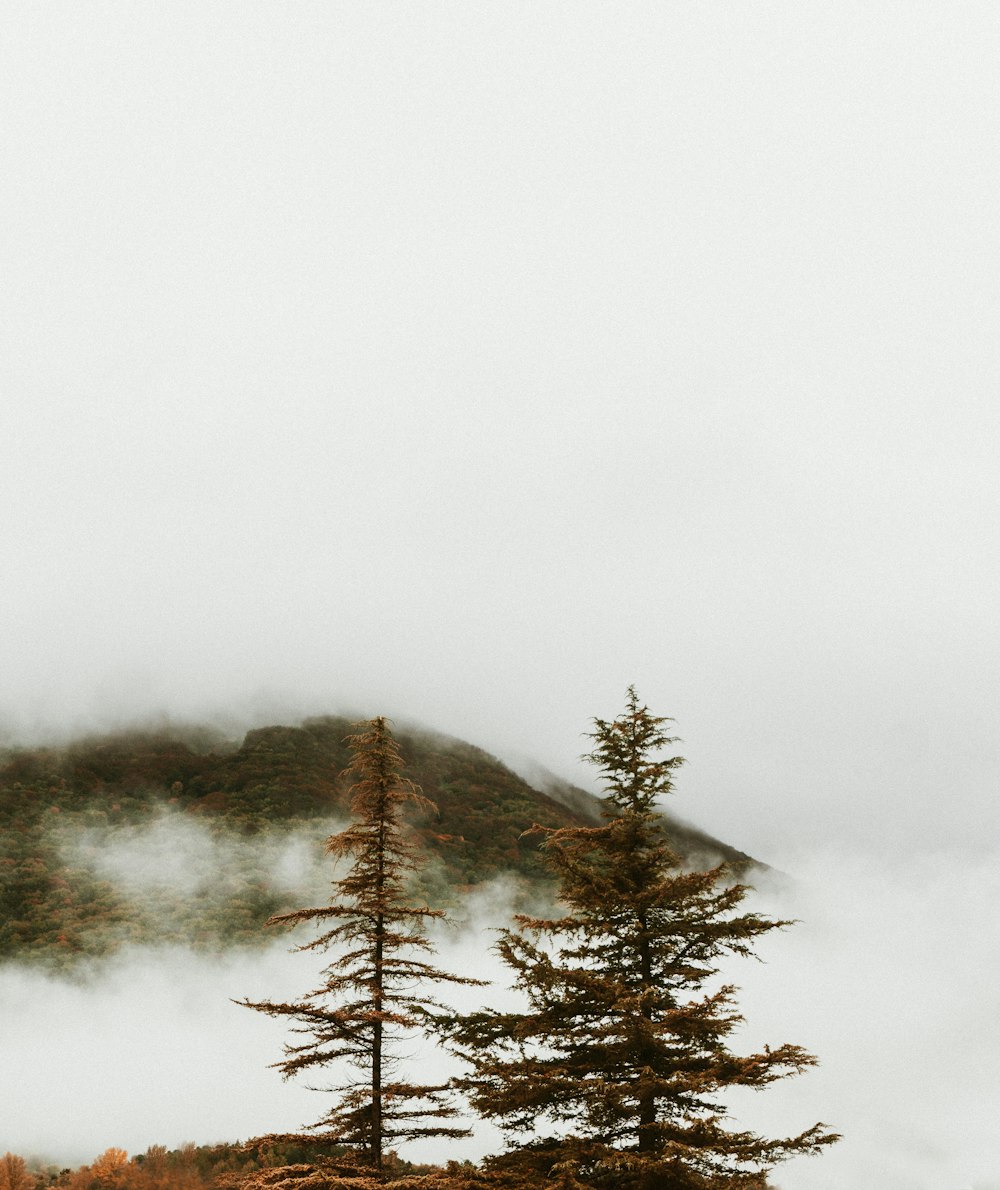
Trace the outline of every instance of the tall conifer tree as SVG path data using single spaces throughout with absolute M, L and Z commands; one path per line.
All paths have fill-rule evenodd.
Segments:
M 733 986 L 710 987 L 726 954 L 752 955 L 753 940 L 787 923 L 739 910 L 748 887 L 727 882 L 724 866 L 701 872 L 685 871 L 666 841 L 656 799 L 670 792 L 680 757 L 662 753 L 677 741 L 665 731 L 666 719 L 652 716 L 630 686 L 624 714 L 610 722 L 594 719 L 592 761 L 603 774 L 605 824 L 591 828 L 538 829 L 567 913 L 555 919 L 518 915 L 515 929 L 503 931 L 497 949 L 528 1003 L 524 1012 L 483 1011 L 452 1019 L 448 1027 L 454 1047 L 473 1068 L 460 1082 L 477 1110 L 507 1131 L 511 1147 L 492 1161 L 494 1170 L 524 1184 L 652 1190 L 764 1187 L 768 1169 L 785 1157 L 816 1152 L 837 1138 L 819 1123 L 794 1138 L 770 1139 L 726 1127 L 724 1092 L 737 1085 L 758 1088 L 816 1063 L 812 1056 L 793 1044 L 739 1057 L 726 1046 L 740 1020 Z
M 441 1008 L 426 989 L 435 983 L 470 984 L 479 982 L 445 972 L 420 957 L 434 951 L 424 928 L 428 920 L 444 918 L 443 911 L 407 903 L 406 877 L 417 867 L 413 847 L 404 834 L 401 818 L 405 805 L 434 808 L 413 783 L 401 777 L 402 759 L 385 719 L 376 717 L 347 740 L 353 752 L 351 800 L 352 825 L 327 839 L 326 850 L 335 857 L 354 860 L 348 874 L 334 882 L 335 900 L 327 907 L 302 909 L 273 917 L 268 924 L 321 923 L 321 935 L 295 949 L 306 951 L 336 951 L 320 986 L 295 1002 L 239 1001 L 269 1015 L 294 1020 L 293 1031 L 307 1040 L 285 1046 L 285 1060 L 275 1064 L 285 1077 L 337 1063 L 354 1069 L 357 1077 L 343 1076 L 335 1105 L 311 1128 L 326 1141 L 352 1147 L 377 1175 L 389 1144 L 410 1138 L 465 1136 L 469 1129 L 446 1123 L 457 1115 L 444 1086 L 409 1082 L 397 1076 L 393 1043 L 423 1026 L 426 1012 Z

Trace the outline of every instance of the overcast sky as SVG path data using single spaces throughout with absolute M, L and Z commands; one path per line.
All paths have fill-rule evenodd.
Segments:
M 33 3 L 0 6 L 0 559 L 0 721 L 5 737 L 23 740 L 156 715 L 256 722 L 343 709 L 419 720 L 510 757 L 529 756 L 578 781 L 589 718 L 617 714 L 630 681 L 655 712 L 675 717 L 689 765 L 679 776 L 676 810 L 735 844 L 790 871 L 816 845 L 895 864 L 913 856 L 987 854 L 997 839 L 998 493 L 998 5 L 921 0 L 793 3 L 305 2 Z M 955 913 L 983 913 L 966 890 Z
M 810 833 L 905 848 L 979 840 L 996 825 L 997 503 L 997 6 L 991 3 L 376 3 L 173 3 L 13 4 L 0 11 L 3 260 L 0 329 L 3 645 L 0 714 L 15 736 L 148 713 L 278 715 L 344 708 L 416 718 L 504 753 L 527 753 L 572 778 L 590 716 L 616 714 L 630 681 L 656 712 L 675 716 L 688 760 L 678 810 L 773 860 Z

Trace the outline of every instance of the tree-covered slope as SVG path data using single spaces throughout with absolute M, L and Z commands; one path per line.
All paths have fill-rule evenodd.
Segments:
M 82 740 L 62 748 L 19 749 L 0 756 L 0 961 L 36 961 L 63 966 L 110 953 L 124 944 L 182 943 L 198 947 L 257 944 L 267 938 L 260 927 L 271 913 L 327 900 L 331 871 L 321 841 L 346 814 L 347 719 L 328 717 L 250 731 L 238 745 L 202 731 L 120 735 Z M 543 879 L 534 840 L 520 837 L 535 822 L 551 827 L 596 818 L 598 802 L 583 791 L 553 779 L 537 789 L 483 750 L 446 736 L 406 729 L 396 731 L 409 777 L 437 804 L 437 812 L 412 823 L 430 858 L 423 877 L 437 900 L 459 901 L 464 890 L 507 872 L 528 882 Z M 680 854 L 718 856 L 745 866 L 749 857 L 691 828 L 674 823 L 671 835 Z

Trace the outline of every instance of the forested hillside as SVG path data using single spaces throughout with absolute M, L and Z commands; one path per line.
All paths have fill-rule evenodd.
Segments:
M 323 717 L 295 726 L 271 726 L 250 731 L 240 743 L 197 730 L 89 738 L 64 747 L 10 750 L 0 758 L 0 960 L 65 966 L 111 953 L 122 945 L 179 942 L 196 947 L 261 944 L 268 937 L 260 927 L 270 915 L 326 896 L 330 864 L 322 855 L 322 840 L 346 814 L 343 772 L 349 759 L 344 740 L 352 726 L 347 718 Z M 531 785 L 483 750 L 452 738 L 424 732 L 397 731 L 407 773 L 437 805 L 437 813 L 415 819 L 413 825 L 430 858 L 423 876 L 437 902 L 458 902 L 464 890 L 507 872 L 527 882 L 545 880 L 534 840 L 520 837 L 532 823 L 553 826 L 584 822 L 597 816 L 597 801 L 582 790 L 553 779 L 547 792 Z M 680 853 L 725 857 L 740 866 L 750 857 L 689 828 L 673 824 L 669 832 Z

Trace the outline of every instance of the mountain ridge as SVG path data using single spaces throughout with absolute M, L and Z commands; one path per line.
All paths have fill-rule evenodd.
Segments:
M 272 937 L 260 928 L 267 918 L 322 895 L 332 876 L 320 860 L 322 839 L 347 819 L 350 718 L 330 715 L 249 729 L 239 742 L 202 728 L 124 731 L 81 739 L 58 747 L 5 749 L 0 760 L 0 961 L 26 961 L 71 968 L 82 959 L 100 959 L 124 945 L 179 942 L 204 948 L 262 945 Z M 537 887 L 547 880 L 535 838 L 524 835 L 531 826 L 585 825 L 600 821 L 600 799 L 540 768 L 535 785 L 481 747 L 436 731 L 406 725 L 395 730 L 408 776 L 436 805 L 436 813 L 411 824 L 429 860 L 420 877 L 424 894 L 440 903 L 459 901 L 466 891 L 501 876 Z M 664 821 L 671 843 L 683 858 L 699 867 L 725 859 L 741 874 L 757 864 L 751 857 L 669 814 Z

